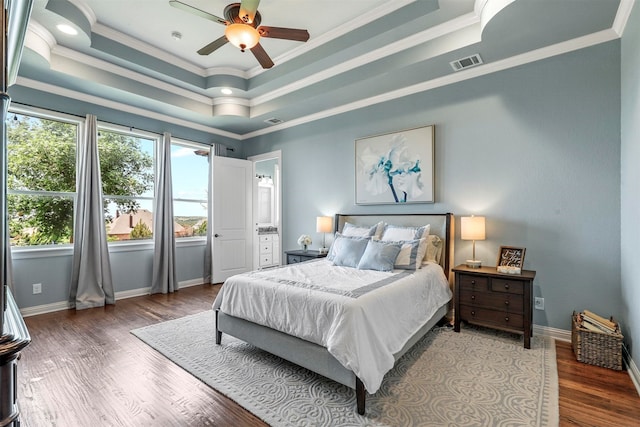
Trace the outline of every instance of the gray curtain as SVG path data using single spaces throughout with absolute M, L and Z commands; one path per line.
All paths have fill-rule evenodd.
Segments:
M 171 135 L 165 131 L 159 153 L 156 186 L 156 196 L 155 200 L 153 229 L 154 243 L 153 274 L 151 293 L 170 293 L 178 290 L 178 283 L 176 278 L 175 261 L 175 243 L 173 209 L 171 165 Z
M 107 304 L 115 304 L 114 289 L 112 279 L 104 217 L 97 139 L 97 119 L 95 115 L 87 115 L 83 138 L 78 148 L 77 187 L 77 199 L 74 223 L 74 246 L 72 276 L 69 300 L 71 306 L 80 309 L 103 306 Z
M 213 190 L 212 186 L 213 170 L 213 153 L 217 151 L 218 144 L 215 144 L 210 150 L 208 158 L 209 163 L 208 174 L 208 210 L 207 227 L 204 266 L 203 278 L 205 283 L 211 283 L 212 275 L 212 239 L 213 221 L 212 223 L 213 215 Z

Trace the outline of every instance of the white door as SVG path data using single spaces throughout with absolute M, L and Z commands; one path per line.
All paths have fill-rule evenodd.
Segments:
M 212 230 L 213 234 L 212 261 L 213 270 L 212 275 L 212 283 L 224 282 L 229 276 L 249 271 L 253 269 L 252 188 L 252 175 L 253 167 L 251 161 L 225 157 L 213 156 L 213 207 Z

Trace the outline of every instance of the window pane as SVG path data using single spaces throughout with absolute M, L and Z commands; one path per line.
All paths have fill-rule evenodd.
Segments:
M 171 149 L 172 186 L 174 202 L 174 224 L 177 237 L 197 237 L 206 235 L 207 223 L 208 178 L 209 160 L 209 147 L 177 142 L 173 141 Z
M 176 237 L 184 237 L 205 236 L 207 228 L 207 202 L 192 202 L 174 201 L 174 224 Z
M 117 208 L 121 205 L 122 200 L 105 199 L 106 211 L 105 215 L 107 236 L 109 241 L 140 240 L 153 238 L 153 214 L 152 212 L 153 200 L 141 199 L 126 200 L 127 202 L 135 204 L 138 208 L 134 210 L 122 211 Z
M 15 113 L 7 122 L 7 201 L 9 228 L 11 244 L 21 246 L 70 243 L 72 239 L 73 221 L 73 203 L 75 195 L 76 174 L 76 146 L 78 131 L 77 124 L 62 121 L 36 117 Z
M 64 192 L 75 192 L 75 183 L 77 125 L 53 120 L 15 114 L 7 123 L 8 177 L 8 190 L 22 190 Z
M 7 199 L 11 245 L 20 246 L 71 243 L 73 226 L 73 196 L 65 197 L 37 196 L 20 194 L 8 194 Z
M 179 144 L 172 144 L 171 150 L 172 188 L 174 199 L 201 200 L 207 200 L 208 186 L 208 159 L 209 147 L 197 148 Z
M 98 143 L 102 185 L 104 195 L 113 196 L 154 197 L 154 140 L 100 129 Z M 127 212 L 137 207 L 124 203 L 120 207 L 120 211 Z

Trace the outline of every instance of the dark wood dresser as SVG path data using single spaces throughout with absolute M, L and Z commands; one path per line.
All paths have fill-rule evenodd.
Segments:
M 459 265 L 453 269 L 455 276 L 455 292 L 454 296 L 455 312 L 454 330 L 459 333 L 461 321 L 524 335 L 524 347 L 529 349 L 532 332 L 532 320 L 533 282 L 536 272 L 529 270 L 524 270 L 519 275 L 499 273 L 495 267 L 470 268 L 464 265 Z

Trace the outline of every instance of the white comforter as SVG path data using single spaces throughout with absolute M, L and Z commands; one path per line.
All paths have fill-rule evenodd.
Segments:
M 452 296 L 447 280 L 440 265 L 430 263 L 415 272 L 400 270 L 385 272 L 334 266 L 325 259 L 291 265 L 276 269 L 258 271 L 237 275 L 226 280 L 212 307 L 233 316 L 248 320 L 324 346 L 340 363 L 358 376 L 369 393 L 376 393 L 384 376 L 394 365 L 394 354 L 401 350 L 408 340 L 433 316 L 437 309 L 450 300 Z

